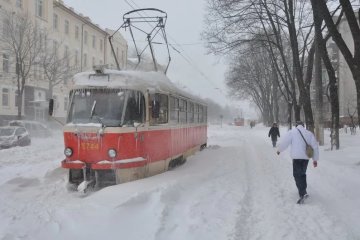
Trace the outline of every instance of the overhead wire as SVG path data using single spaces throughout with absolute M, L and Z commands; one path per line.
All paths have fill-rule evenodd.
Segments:
M 214 82 L 208 78 L 204 72 L 194 63 L 193 62 L 190 56 L 188 56 L 185 50 L 181 47 L 182 45 L 184 46 L 186 45 L 177 43 L 175 39 L 169 34 L 167 34 L 169 37 L 175 44 L 170 44 L 169 42 L 170 47 L 176 52 L 192 67 L 199 73 L 202 77 L 213 85 L 215 90 L 219 91 L 224 97 L 227 97 L 220 88 L 218 88 Z M 134 11 L 136 6 L 138 8 L 141 8 L 133 1 L 135 0 L 124 0 Z M 178 46 L 182 51 L 182 52 L 177 49 L 174 45 Z M 128 2 L 131 1 L 135 6 L 135 8 L 133 5 Z M 145 20 L 151 27 L 153 26 L 148 22 Z M 138 14 L 142 17 L 143 17 L 139 12 Z

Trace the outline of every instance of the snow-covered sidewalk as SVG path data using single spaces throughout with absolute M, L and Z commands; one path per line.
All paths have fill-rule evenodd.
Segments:
M 341 135 L 342 150 L 329 152 L 327 145 L 321 147 L 319 167 L 314 169 L 309 163 L 308 180 L 310 198 L 305 205 L 296 205 L 297 192 L 292 175 L 291 159 L 286 152 L 277 157 L 267 135 L 268 129 L 260 126 L 253 128 L 229 126 L 210 126 L 209 133 L 208 148 L 189 158 L 185 164 L 171 171 L 148 178 L 120 185 L 108 187 L 84 197 L 75 192 L 67 192 L 65 186 L 67 178 L 66 171 L 58 167 L 63 156 L 63 142 L 61 133 L 50 139 L 35 139 L 30 147 L 0 150 L 0 239 L 6 240 L 19 239 L 90 239 L 110 238 L 136 240 L 152 239 L 156 240 L 243 239 L 297 239 L 337 239 L 360 239 L 360 210 L 358 206 L 360 198 L 360 161 L 359 136 Z M 282 128 L 280 134 L 285 134 L 286 129 Z

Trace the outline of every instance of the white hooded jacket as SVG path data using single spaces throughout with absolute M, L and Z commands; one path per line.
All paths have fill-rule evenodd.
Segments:
M 315 137 L 313 133 L 305 129 L 302 125 L 298 125 L 297 127 L 294 127 L 286 133 L 286 134 L 281 140 L 278 146 L 278 151 L 281 152 L 285 150 L 290 144 L 291 148 L 290 155 L 292 159 L 309 159 L 306 154 L 306 145 L 304 140 L 298 130 L 300 130 L 306 141 L 313 148 L 314 152 L 313 158 L 311 158 L 315 161 L 318 161 L 319 157 L 319 151 L 318 144 Z

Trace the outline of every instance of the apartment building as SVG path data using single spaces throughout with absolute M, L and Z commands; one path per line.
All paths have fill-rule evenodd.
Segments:
M 114 32 L 108 29 L 103 29 L 91 21 L 89 17 L 84 16 L 76 11 L 72 8 L 67 6 L 60 0 L 0 0 L 0 32 L 6 22 L 2 18 L 4 12 L 15 14 L 26 14 L 44 31 L 46 31 L 50 42 L 59 55 L 68 56 L 68 62 L 74 72 L 89 71 L 95 65 L 102 64 L 106 64 L 111 68 L 116 68 L 116 63 L 114 59 L 108 39 Z M 30 76 L 25 86 L 23 97 L 23 118 L 34 120 L 43 121 L 47 119 L 47 105 L 49 94 L 49 82 L 40 66 L 34 66 L 32 67 Z M 0 41 L 0 125 L 5 123 L 10 120 L 16 118 L 18 109 L 16 99 L 17 93 L 15 57 L 10 55 L 2 46 Z M 60 119 L 64 120 L 69 100 L 68 95 L 71 84 L 71 79 L 67 79 L 53 87 L 52 91 L 52 95 L 55 101 L 54 116 Z M 119 32 L 113 36 L 113 45 L 121 69 L 126 68 L 128 46 L 126 41 Z
M 339 50 L 335 42 L 329 39 L 327 45 L 328 52 L 337 77 L 338 83 L 339 112 L 341 125 L 350 123 L 350 115 L 353 115 L 355 120 L 357 117 L 356 103 L 357 99 L 355 83 L 348 65 L 345 60 L 344 57 Z M 324 65 L 322 70 L 323 86 L 323 111 L 324 121 L 328 127 L 331 121 L 331 106 L 326 94 L 328 90 L 328 75 Z M 339 32 L 342 36 L 347 45 L 353 54 L 354 48 L 354 44 L 347 20 L 345 17 L 343 17 L 338 27 Z M 315 81 L 313 81 L 311 86 L 312 96 L 312 101 L 315 105 Z M 336 21 L 336 18 L 333 20 Z
M 349 118 L 349 113 L 352 114 L 356 111 L 356 89 L 354 80 L 351 72 L 347 63 L 346 62 L 344 57 L 334 43 L 332 47 L 334 54 L 333 61 L 334 61 L 337 72 L 339 91 L 340 116 L 344 118 Z M 340 23 L 339 28 L 338 26 L 339 31 L 351 52 L 354 53 L 354 44 L 353 40 L 347 20 L 344 16 Z M 357 114 L 354 115 L 357 117 Z

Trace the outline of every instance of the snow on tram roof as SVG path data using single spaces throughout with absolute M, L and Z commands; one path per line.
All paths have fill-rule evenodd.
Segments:
M 105 69 L 104 71 L 104 75 L 101 74 L 97 75 L 92 72 L 85 72 L 79 73 L 74 76 L 74 82 L 76 86 L 93 86 L 114 88 L 115 87 L 153 87 L 160 90 L 171 90 L 176 88 L 171 82 L 163 73 L 155 72 L 126 71 L 122 71 Z
M 148 89 L 152 89 L 159 92 L 176 93 L 182 96 L 199 100 L 200 102 L 204 102 L 200 98 L 186 92 L 176 87 L 164 73 L 158 72 L 129 71 L 104 69 L 104 74 L 97 75 L 93 72 L 82 72 L 75 75 L 73 79 L 75 84 L 74 88 L 94 87 L 115 88 L 121 88 L 136 89 L 145 91 Z

